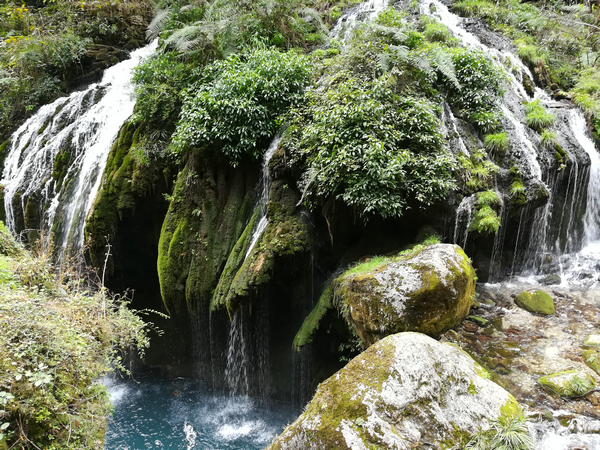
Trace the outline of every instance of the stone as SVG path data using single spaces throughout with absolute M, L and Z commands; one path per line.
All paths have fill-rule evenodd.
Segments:
M 515 297 L 515 303 L 520 307 L 530 312 L 540 314 L 553 315 L 555 312 L 554 302 L 551 295 L 542 290 L 532 291 L 534 290 L 529 290 L 523 292 Z
M 466 319 L 482 327 L 485 327 L 487 324 L 489 322 L 485 319 L 481 317 L 474 315 L 469 315 Z
M 389 336 L 373 345 L 342 369 L 320 385 L 313 399 L 307 406 L 303 414 L 278 437 L 266 450 L 315 450 L 350 449 L 354 450 L 379 449 L 403 449 L 424 448 L 433 449 L 464 448 L 471 434 L 490 427 L 490 422 L 502 416 L 511 417 L 521 413 L 521 408 L 508 392 L 484 376 L 490 376 L 461 349 L 451 344 L 442 344 L 425 335 L 417 333 L 402 333 Z
M 456 326 L 467 316 L 472 305 L 475 286 L 475 272 L 469 259 L 459 246 L 450 244 L 435 244 L 425 247 L 418 247 L 407 254 L 401 254 L 395 257 L 384 258 L 352 268 L 334 281 L 336 305 L 366 345 L 370 345 L 388 335 L 405 331 L 415 331 L 424 333 L 437 338 L 447 330 Z
M 594 370 L 596 373 L 600 375 L 600 355 L 598 351 L 594 349 L 590 349 L 583 352 L 583 357 L 585 362 L 587 366 Z
M 550 389 L 562 397 L 571 398 L 575 398 L 584 396 L 595 388 L 595 381 L 588 373 L 581 371 L 572 370 L 551 374 L 540 378 L 538 381 L 541 385 Z
M 537 281 L 541 284 L 544 285 L 557 285 L 561 284 L 562 280 L 559 274 L 553 274 L 545 277 Z
M 582 343 L 582 346 L 586 348 L 593 348 L 597 349 L 600 348 L 600 335 L 598 334 L 590 334 L 585 337 Z

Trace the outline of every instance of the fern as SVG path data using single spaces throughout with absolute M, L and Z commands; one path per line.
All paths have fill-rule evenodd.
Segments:
M 432 46 L 427 53 L 432 66 L 449 80 L 458 91 L 462 88 L 456 74 L 454 64 L 452 58 L 445 50 L 438 46 Z
M 402 43 L 407 40 L 408 36 L 398 28 L 394 27 L 390 27 L 382 25 L 375 23 L 369 23 L 368 27 L 372 30 L 383 34 L 390 37 L 397 43 Z
M 164 10 L 159 10 L 149 25 L 146 31 L 146 38 L 148 41 L 152 41 L 158 37 L 163 30 L 166 23 L 171 16 L 171 12 L 168 8 Z

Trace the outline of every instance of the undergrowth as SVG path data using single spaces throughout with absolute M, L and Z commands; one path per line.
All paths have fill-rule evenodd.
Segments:
M 142 356 L 149 344 L 148 331 L 151 326 L 128 308 L 128 299 L 111 295 L 104 289 L 90 290 L 88 280 L 80 278 L 78 271 L 63 267 L 59 274 L 48 263 L 50 258 L 48 253 L 32 255 L 13 240 L 5 226 L 0 221 L 0 348 L 0 446 L 4 441 L 10 448 L 55 450 L 62 449 L 102 449 L 105 421 L 111 407 L 105 387 L 98 383 L 98 378 L 112 370 L 128 372 L 123 364 L 124 353 L 131 347 L 136 348 Z

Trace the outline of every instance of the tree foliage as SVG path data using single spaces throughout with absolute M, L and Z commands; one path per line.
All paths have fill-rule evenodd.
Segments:
M 311 71 L 310 61 L 307 57 L 291 52 L 282 53 L 274 49 L 260 49 L 245 55 L 234 55 L 223 61 L 218 61 L 206 67 L 201 81 L 186 92 L 180 119 L 173 141 L 176 152 L 191 146 L 214 145 L 235 165 L 244 155 L 259 156 L 264 147 L 280 127 L 279 117 L 290 107 L 296 106 L 303 100 L 305 87 L 308 83 Z

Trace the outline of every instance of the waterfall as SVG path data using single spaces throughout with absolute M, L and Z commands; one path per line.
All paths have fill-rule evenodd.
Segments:
M 247 259 L 258 240 L 268 225 L 267 208 L 270 185 L 269 162 L 274 153 L 277 149 L 282 138 L 282 134 L 278 134 L 272 141 L 269 146 L 263 157 L 261 176 L 260 184 L 261 184 L 260 196 L 257 208 L 261 208 L 261 216 L 253 232 L 245 258 Z
M 58 258 L 62 257 L 68 246 L 72 252 L 78 252 L 83 248 L 85 220 L 97 193 L 111 146 L 123 124 L 132 114 L 135 103 L 132 93 L 132 72 L 142 59 L 153 53 L 159 44 L 155 42 L 133 52 L 130 58 L 106 70 L 100 83 L 93 84 L 83 91 L 78 91 L 42 107 L 12 135 L 0 184 L 4 185 L 4 205 L 7 225 L 13 233 L 19 232 L 20 215 L 24 214 L 29 199 L 34 199 L 39 206 L 43 229 L 53 236 Z
M 352 31 L 358 23 L 364 22 L 376 18 L 378 14 L 386 8 L 388 4 L 388 0 L 368 0 L 353 8 L 346 12 L 339 18 L 329 34 L 329 37 L 333 39 L 341 39 L 342 42 L 349 39 Z

